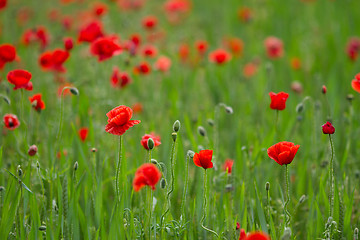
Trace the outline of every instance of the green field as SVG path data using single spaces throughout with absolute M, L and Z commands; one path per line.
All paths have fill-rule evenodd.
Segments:
M 7 114 L 15 114 L 21 124 L 15 129 L 9 129 L 8 120 L 3 120 L 0 139 L 0 239 L 239 239 L 241 229 L 248 233 L 260 231 L 274 239 L 301 239 L 357 240 L 360 223 L 360 95 L 350 84 L 360 70 L 360 0 L 254 0 L 250 1 L 180 0 L 160 1 L 146 0 L 9 0 L 3 9 L 0 1 L 0 61 L 6 62 L 0 71 L 0 115 L 2 119 Z M 133 109 L 132 119 L 142 121 L 129 129 L 121 137 L 104 131 L 108 121 L 107 112 L 123 104 Z M 291 164 L 281 166 L 268 156 L 267 148 L 284 140 L 300 146 Z M 153 191 L 148 185 L 135 192 L 133 183 L 138 167 L 149 162 L 162 171 Z M 28 70 L 32 76 L 33 90 L 15 89 L 7 73 L 17 69 Z M 285 110 L 271 110 L 269 92 L 283 92 L 289 93 Z M 80 31 L 94 21 L 101 25 L 102 34 L 88 41 L 79 41 Z M 212 167 L 205 170 L 195 165 L 195 154 L 205 149 L 213 150 Z M 161 137 L 161 144 L 150 151 L 141 146 L 141 138 L 150 132 Z M 66 54 L 63 39 L 70 36 L 74 44 L 63 64 L 52 52 L 57 49 Z M 221 65 L 210 58 L 215 49 L 224 49 L 231 57 Z M 7 63 L 1 49 L 3 44 L 10 44 L 16 48 L 16 58 Z M 39 101 L 30 103 L 29 98 L 40 92 L 46 108 L 38 112 L 34 107 Z M 268 49 L 264 40 L 273 35 L 283 43 L 278 49 Z M 107 56 L 110 46 L 94 46 L 101 39 L 116 45 L 118 51 Z M 158 19 L 154 27 L 146 28 L 143 23 L 146 16 L 154 16 Z M 328 120 L 336 129 L 334 134 L 323 134 L 322 127 Z M 113 75 L 121 82 L 125 79 L 124 74 L 131 80 L 125 87 L 110 82 Z M 234 161 L 230 175 L 223 166 L 228 158 Z M 30 145 L 36 145 L 39 151 L 33 156 L 28 155 Z M 289 170 L 289 194 L 287 198 L 285 169 Z M 81 140 L 79 132 L 81 128 L 89 129 L 86 138 Z M 270 57 L 266 51 L 282 51 L 279 57 Z M 180 130 L 172 129 L 176 120 L 180 120 Z M 139 65 L 144 62 L 151 68 L 149 72 Z M 114 75 L 114 67 L 119 69 L 121 75 Z M 240 16 L 248 8 L 248 18 Z M 205 42 L 203 48 L 198 47 L 199 41 Z M 284 204 L 290 214 L 286 218 Z M 170 59 L 171 66 L 162 65 Z

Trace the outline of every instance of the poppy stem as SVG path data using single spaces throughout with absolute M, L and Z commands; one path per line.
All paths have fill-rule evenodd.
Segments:
M 277 136 L 278 134 L 278 124 L 279 114 L 279 110 L 276 110 L 275 126 L 275 132 Z
M 215 231 L 208 228 L 204 226 L 204 221 L 206 217 L 207 203 L 207 173 L 205 168 L 204 171 L 204 186 L 203 205 L 203 216 L 201 220 L 201 226 L 203 229 L 212 233 L 218 238 L 219 238 L 219 236 Z
M 329 136 L 331 151 L 331 157 L 329 169 L 330 185 L 329 183 L 330 187 L 329 200 L 330 205 L 329 214 L 331 218 L 333 216 L 334 194 L 334 173 L 333 164 L 334 150 L 333 143 L 332 139 L 331 134 L 328 134 Z
M 177 139 L 176 137 L 173 141 L 171 153 L 170 160 L 171 164 L 170 168 L 171 167 L 170 171 L 171 173 L 171 186 L 166 196 L 167 202 L 167 208 L 161 217 L 160 222 L 160 227 L 162 233 L 162 225 L 166 215 L 169 212 L 171 204 L 170 197 L 170 196 L 174 189 L 174 181 L 175 177 L 174 168 L 174 163 L 176 147 L 176 139 Z
M 183 193 L 181 208 L 181 220 L 184 220 L 183 222 L 185 222 L 185 209 L 184 207 L 186 202 L 187 189 L 188 185 L 188 178 L 189 174 L 188 167 L 190 159 L 190 157 L 188 153 L 186 157 L 185 174 L 185 181 Z
M 288 205 L 290 201 L 289 188 L 289 180 L 288 167 L 286 163 L 285 166 L 285 173 L 286 195 L 286 200 L 284 205 L 285 217 L 285 228 L 289 227 L 291 216 L 288 210 L 287 209 L 287 205 Z
M 116 197 L 120 203 L 121 196 L 120 198 L 119 178 L 120 170 L 121 166 L 122 154 L 122 135 L 120 135 L 119 138 L 119 144 L 118 161 L 116 171 L 115 186 L 116 184 Z
M 152 191 L 150 187 L 148 189 L 148 201 L 147 199 L 148 205 L 148 222 L 149 238 L 147 239 L 151 239 L 151 227 L 152 211 L 152 205 L 153 201 L 152 196 Z

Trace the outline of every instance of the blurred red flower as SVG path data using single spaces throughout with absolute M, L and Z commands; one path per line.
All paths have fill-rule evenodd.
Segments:
M 85 142 L 86 138 L 87 138 L 88 134 L 89 131 L 87 127 L 84 127 L 80 128 L 78 132 L 79 134 L 80 140 L 83 142 Z
M 111 79 L 111 85 L 114 87 L 118 87 L 123 88 L 125 87 L 132 82 L 132 81 L 129 75 L 125 72 L 120 72 L 120 71 L 116 66 L 115 68 L 114 66 L 113 71 L 110 81 Z
M 321 90 L 323 94 L 326 94 L 327 92 L 327 87 L 324 85 L 323 85 Z M 359 75 L 359 77 L 360 77 L 360 76 Z
M 234 37 L 226 39 L 225 40 L 225 45 L 231 52 L 234 56 L 241 56 L 243 51 L 244 45 L 243 41 L 239 38 Z
M 132 105 L 132 107 L 134 114 L 139 113 L 141 113 L 143 111 L 143 107 L 141 103 L 136 103 Z
M 301 67 L 301 62 L 299 58 L 295 57 L 293 58 L 291 58 L 290 62 L 292 69 L 297 70 L 299 70 Z
M 156 69 L 163 72 L 167 72 L 170 68 L 172 63 L 171 64 L 171 59 L 165 56 L 160 56 L 155 63 L 155 69 Z
M 154 29 L 157 25 L 158 21 L 156 17 L 154 16 L 147 16 L 142 19 L 142 24 L 145 29 L 150 30 Z
M 148 143 L 148 139 L 151 138 L 154 142 L 154 147 L 159 146 L 161 144 L 161 140 L 160 136 L 156 135 L 153 133 L 149 134 L 146 134 L 142 137 L 141 142 L 142 146 L 147 150 L 149 150 Z
M 254 75 L 256 74 L 258 67 L 259 66 L 255 63 L 251 62 L 246 64 L 245 65 L 243 69 L 243 73 L 244 77 L 249 78 L 250 78 Z
M 203 55 L 207 52 L 208 48 L 208 44 L 207 41 L 203 40 L 199 40 L 195 42 L 195 47 L 199 55 Z
M 103 29 L 102 25 L 100 21 L 93 21 L 91 22 L 86 24 L 82 26 L 79 32 L 78 39 L 79 42 L 92 42 L 98 38 L 104 36 Z
M 215 64 L 221 65 L 231 60 L 231 54 L 226 51 L 226 50 L 219 48 L 219 49 L 212 51 L 209 55 L 209 61 L 212 62 L 217 63 Z
M 25 45 L 28 45 L 33 42 L 39 42 L 42 49 L 45 49 L 49 43 L 50 36 L 49 35 L 45 27 L 41 26 L 38 27 L 33 29 L 29 29 L 24 32 L 21 38 L 21 42 Z
M 12 84 L 15 85 L 14 90 L 18 89 L 23 88 L 26 90 L 31 91 L 33 88 L 33 86 L 30 80 L 32 76 L 31 73 L 25 70 L 20 69 L 16 69 L 9 72 L 7 76 L 7 80 Z
M 161 177 L 161 173 L 159 169 L 153 164 L 149 163 L 145 163 L 139 167 L 135 173 L 135 177 L 133 183 L 134 191 L 138 191 L 145 186 L 150 186 L 152 190 L 155 190 L 155 185 L 157 184 Z
M 20 123 L 16 115 L 12 114 L 5 114 L 3 118 L 3 121 L 6 128 L 10 130 L 13 130 L 19 127 Z
M 205 170 L 209 168 L 212 168 L 213 166 L 212 160 L 213 150 L 202 150 L 198 153 L 195 153 L 194 157 L 193 158 L 194 164 L 199 167 L 203 167 Z
M 1 10 L 5 8 L 7 4 L 7 0 L 0 0 L 0 10 Z
M 135 125 L 140 123 L 140 120 L 130 120 L 133 112 L 131 108 L 130 108 L 126 106 L 122 105 L 113 109 L 106 114 L 108 118 L 108 123 L 105 128 L 105 131 L 111 134 L 116 135 L 123 135 L 129 128 L 134 126 Z
M 149 57 L 151 58 L 156 56 L 158 52 L 157 48 L 155 46 L 151 45 L 145 45 L 144 47 L 143 45 L 142 51 L 142 55 L 145 57 Z
M 351 37 L 353 38 L 350 38 L 347 44 L 346 49 L 347 54 L 350 59 L 350 60 L 355 61 L 358 57 L 358 56 L 360 49 L 360 38 L 355 37 Z
M 247 235 L 246 234 L 245 230 L 243 229 L 240 230 L 239 240 L 246 240 Z
M 323 126 L 322 124 L 322 130 L 324 134 L 334 134 L 335 130 L 335 129 L 331 122 L 327 121 Z
M 354 77 L 356 78 L 352 80 L 351 84 L 353 89 L 358 92 L 360 93 L 360 73 L 359 73 Z
M 29 97 L 30 103 L 31 101 L 32 106 L 35 110 L 39 112 L 44 109 L 45 109 L 45 104 L 42 99 L 42 94 L 36 94 L 31 97 Z
M 278 38 L 272 36 L 265 38 L 264 44 L 266 49 L 267 55 L 270 59 L 274 59 L 279 58 L 283 56 L 283 41 Z
M 229 175 L 230 174 L 232 173 L 232 169 L 234 161 L 235 160 L 230 159 L 226 159 L 224 165 L 223 164 L 223 169 L 226 173 L 227 171 Z
M 150 73 L 151 71 L 151 66 L 146 62 L 144 61 L 142 62 L 136 66 L 134 68 L 134 73 L 137 74 L 141 74 L 145 75 Z
M 254 233 L 250 233 L 246 236 L 245 240 L 270 240 L 270 238 L 266 233 L 260 232 L 252 232 Z
M 288 97 L 289 97 L 289 94 L 284 92 L 280 92 L 276 94 L 277 93 L 271 92 L 270 91 L 269 95 L 271 99 L 271 101 L 270 108 L 276 110 L 284 110 L 286 106 L 286 102 Z
M 100 17 L 106 14 L 108 10 L 108 8 L 106 4 L 102 2 L 97 2 L 95 3 L 94 3 L 93 7 L 93 11 L 94 15 Z
M 0 47 L 0 70 L 3 69 L 3 68 L 6 63 L 14 61 L 16 57 L 16 50 L 14 46 L 10 44 L 1 44 Z
M 238 11 L 238 16 L 241 21 L 245 22 L 249 22 L 251 20 L 252 16 L 252 12 L 250 8 L 246 7 L 241 7 Z
M 50 51 L 44 52 L 44 53 L 40 55 L 39 62 L 39 63 L 43 70 L 46 70 L 60 72 L 66 72 L 66 70 L 64 66 L 63 65 L 70 55 L 67 51 L 60 49 L 56 49 L 52 51 Z
M 122 49 L 118 42 L 118 40 L 117 36 L 109 36 L 107 37 L 103 37 L 99 38 L 93 42 L 91 43 L 90 50 L 92 54 L 98 57 L 98 61 L 103 61 L 108 59 L 112 57 L 112 56 L 119 55 L 122 51 Z
M 185 62 L 188 58 L 190 53 L 190 50 L 188 44 L 184 43 L 180 45 L 179 48 L 178 53 L 181 61 Z
M 294 145 L 294 143 L 290 142 L 283 141 L 276 144 L 268 148 L 267 151 L 269 157 L 274 160 L 280 165 L 284 165 L 290 164 L 293 160 L 300 146 L 301 145 Z
M 74 42 L 72 38 L 70 37 L 65 37 L 63 40 L 65 50 L 68 51 L 72 50 L 74 46 Z

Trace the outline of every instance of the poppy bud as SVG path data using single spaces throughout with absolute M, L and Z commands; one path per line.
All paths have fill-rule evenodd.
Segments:
M 166 176 L 167 170 L 166 166 L 163 162 L 159 162 L 157 166 L 159 166 L 160 169 L 164 176 Z M 151 160 L 155 160 L 155 161 L 157 160 L 153 159 Z
M 160 188 L 165 189 L 166 185 L 166 181 L 163 177 L 160 182 Z
M 73 95 L 78 96 L 79 94 L 79 92 L 77 88 L 73 87 L 72 88 L 71 86 L 70 91 Z
M 78 162 L 76 161 L 74 165 L 74 170 L 75 172 L 78 168 Z
M 149 150 L 152 150 L 153 149 L 155 144 L 152 138 L 149 138 L 147 142 L 147 143 Z
M 39 227 L 39 230 L 42 231 L 46 231 L 46 226 L 43 225 Z
M 37 166 L 38 171 L 40 168 L 40 164 L 38 160 L 36 164 Z
M 93 153 L 97 152 L 97 149 L 96 148 L 92 148 L 91 150 Z
M 225 109 L 226 113 L 231 114 L 233 114 L 233 111 L 232 107 L 228 106 L 226 106 Z
M 157 165 L 159 164 L 157 160 L 155 159 L 151 159 L 151 163 Z
M 23 174 L 23 172 L 20 165 L 19 164 L 17 168 L 19 169 L 17 169 L 18 173 L 18 176 L 21 178 Z
M 172 133 L 172 138 L 174 142 L 176 141 L 177 137 L 177 133 L 175 132 Z
M 8 105 L 10 105 L 11 102 L 9 98 L 5 96 L 1 95 L 1 96 Z
M 193 158 L 195 153 L 193 151 L 189 150 L 188 149 L 187 155 L 191 158 Z
M 290 228 L 288 227 L 286 227 L 283 234 L 281 238 L 281 240 L 286 240 L 291 239 L 291 235 L 292 233 Z
M 322 130 L 324 134 L 334 134 L 335 130 L 334 126 L 329 121 L 327 122 L 323 125 L 322 126 Z
M 350 94 L 349 93 L 346 97 L 347 100 L 351 103 L 354 98 L 354 95 Z
M 173 130 L 174 132 L 178 132 L 180 129 L 181 125 L 179 120 L 176 120 L 173 125 Z
M 239 230 L 240 228 L 240 223 L 238 221 L 236 224 L 236 230 Z
M 356 239 L 358 239 L 358 235 L 359 231 L 358 228 L 355 228 L 354 231 L 354 239 L 358 240 Z
M 300 102 L 296 107 L 296 111 L 298 114 L 302 112 L 304 110 L 304 106 L 302 102 Z
M 356 170 L 355 173 L 355 178 L 360 178 L 360 171 L 358 170 Z
M 207 134 L 205 128 L 201 126 L 198 127 L 198 132 L 201 136 L 205 137 Z
M 269 191 L 270 187 L 270 183 L 268 182 L 266 182 L 265 187 L 266 191 Z
M 2 186 L 0 186 L 0 192 L 5 191 L 5 188 Z
M 302 195 L 299 200 L 299 204 L 302 204 L 306 199 L 306 195 Z
M 28 154 L 29 156 L 33 156 L 37 153 L 38 149 L 36 145 L 33 145 L 29 147 Z
M 325 94 L 326 94 L 327 90 L 326 86 L 324 84 L 322 87 L 322 93 Z
M 207 122 L 210 126 L 214 126 L 214 120 L 212 119 L 208 119 Z

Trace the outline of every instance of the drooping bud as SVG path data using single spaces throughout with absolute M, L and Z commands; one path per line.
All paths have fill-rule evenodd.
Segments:
M 19 164 L 17 168 L 18 176 L 21 178 L 23 174 L 23 172 L 20 165 Z
M 73 95 L 78 96 L 79 94 L 79 92 L 77 88 L 75 87 L 70 87 L 70 91 Z
M 78 168 L 78 162 L 76 161 L 74 165 L 74 170 L 75 172 Z
M 299 204 L 302 204 L 306 199 L 306 195 L 302 195 L 299 200 Z
M 0 192 L 5 191 L 5 187 L 1 186 L 0 187 Z
M 214 120 L 212 119 L 208 119 L 207 122 L 210 126 L 214 126 Z
M 147 143 L 149 150 L 152 150 L 153 149 L 155 144 L 153 139 L 151 138 L 149 138 Z
M 207 133 L 204 127 L 200 126 L 198 128 L 198 132 L 201 136 L 205 137 L 207 134 Z
M 155 159 L 151 159 L 151 163 L 155 165 L 158 165 L 158 161 Z
M 265 187 L 266 191 L 269 191 L 270 189 L 270 183 L 268 182 L 266 182 Z
M 33 156 L 37 153 L 38 149 L 36 145 L 31 145 L 33 146 L 30 146 L 28 150 L 28 154 L 29 156 Z
M 188 149 L 187 155 L 191 158 L 193 158 L 195 154 L 193 151 L 189 150 Z
M 226 113 L 229 114 L 233 114 L 233 110 L 232 107 L 228 106 L 226 106 L 225 109 Z
M 172 138 L 174 142 L 176 141 L 177 137 L 177 133 L 175 132 L 172 133 Z
M 166 185 L 166 181 L 163 177 L 160 181 L 160 187 L 163 189 L 165 189 Z
M 92 148 L 91 150 L 93 153 L 97 152 L 97 149 L 96 148 Z
M 46 227 L 47 226 L 43 225 L 39 227 L 39 230 L 42 231 L 46 231 Z
M 322 88 L 322 93 L 325 94 L 327 93 L 327 89 L 325 85 L 323 85 Z
M 359 232 L 358 228 L 355 228 L 354 231 L 354 240 L 358 240 L 358 236 Z
M 180 129 L 181 125 L 179 120 L 176 120 L 173 125 L 173 130 L 174 132 L 178 132 Z
M 296 107 L 296 111 L 298 114 L 302 112 L 304 109 L 304 105 L 301 101 Z
M 347 100 L 351 103 L 354 98 L 354 95 L 350 94 L 349 93 L 346 97 Z
M 6 96 L 0 95 L 9 106 L 11 103 L 10 99 Z

